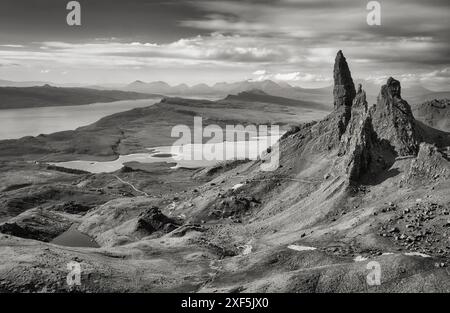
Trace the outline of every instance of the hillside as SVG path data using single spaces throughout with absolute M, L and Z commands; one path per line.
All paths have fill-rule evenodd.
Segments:
M 113 90 L 100 90 L 84 88 L 71 88 L 53 87 L 49 85 L 43 86 L 27 87 L 0 87 L 0 109 L 26 108 L 56 106 L 81 105 L 99 102 L 110 102 L 124 100 L 146 99 L 155 95 Z
M 250 101 L 245 106 L 239 101 L 213 101 L 166 98 L 158 105 L 117 114 L 78 130 L 22 140 L 0 142 L 2 161 L 0 210 L 3 221 L 0 225 L 0 269 L 1 291 L 114 292 L 420 292 L 450 292 L 448 269 L 450 258 L 449 233 L 450 190 L 449 133 L 434 129 L 416 120 L 409 104 L 402 96 L 400 82 L 391 76 L 381 88 L 376 105 L 367 105 L 356 92 L 351 72 L 343 53 L 339 50 L 334 64 L 333 111 L 314 121 L 300 122 L 306 109 Z M 86 155 L 108 157 L 130 152 L 134 148 L 149 147 L 152 140 L 166 131 L 154 132 L 166 123 L 184 123 L 198 113 L 210 123 L 255 122 L 277 118 L 289 125 L 293 118 L 297 120 L 278 142 L 256 160 L 224 162 L 213 167 L 194 170 L 170 168 L 171 164 L 144 165 L 137 162 L 113 173 L 71 173 L 29 161 Z M 100 247 L 63 247 L 47 243 L 71 226 L 94 239 Z M 70 287 L 64 284 L 67 260 L 76 260 L 83 267 L 82 286 Z M 12 146 L 23 149 L 19 157 L 11 161 Z M 266 95 L 256 92 L 251 97 Z
M 413 106 L 413 112 L 415 117 L 419 120 L 428 125 L 432 127 L 443 131 L 450 132 L 450 99 L 434 99 L 423 103 L 422 104 Z

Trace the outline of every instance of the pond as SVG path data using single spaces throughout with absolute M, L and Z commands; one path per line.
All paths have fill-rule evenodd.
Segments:
M 52 240 L 51 243 L 62 246 L 77 247 L 81 247 L 98 248 L 100 247 L 92 238 L 85 234 L 80 232 L 77 228 L 79 226 L 76 224 L 72 224 L 70 228 Z

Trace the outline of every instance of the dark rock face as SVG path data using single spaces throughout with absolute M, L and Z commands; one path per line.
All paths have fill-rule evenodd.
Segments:
M 340 155 L 345 154 L 344 161 L 344 168 L 348 175 L 350 180 L 357 180 L 362 174 L 364 172 L 368 170 L 373 158 L 372 153 L 373 148 L 377 145 L 377 140 L 375 132 L 374 132 L 370 115 L 360 112 L 356 112 L 353 110 L 351 119 L 348 124 L 346 132 L 342 137 L 340 149 Z
M 356 93 L 355 97 L 353 101 L 353 108 L 361 108 L 365 111 L 367 111 L 368 107 L 368 104 L 366 98 L 366 92 L 362 89 L 362 85 L 360 84 L 359 83 L 358 89 Z
M 408 103 L 401 98 L 401 89 L 400 82 L 390 77 L 382 88 L 378 100 L 378 104 L 367 110 L 365 98 L 362 90 L 358 93 L 360 97 L 355 97 L 351 111 L 351 115 L 344 134 L 342 135 L 339 153 L 343 158 L 343 170 L 348 174 L 351 181 L 358 180 L 364 175 L 381 172 L 389 167 L 395 160 L 396 156 L 416 155 L 420 139 L 415 127 L 416 123 Z
M 60 211 L 72 214 L 77 214 L 84 213 L 90 210 L 92 206 L 85 205 L 74 201 L 70 201 L 65 203 L 55 205 L 52 210 L 59 211 Z
M 333 76 L 334 76 L 334 88 L 333 92 L 334 98 L 334 110 L 323 120 L 317 123 L 311 127 L 311 137 L 315 139 L 316 143 L 313 148 L 315 151 L 330 150 L 339 146 L 342 135 L 344 134 L 351 116 L 351 112 L 352 102 L 355 96 L 355 88 L 348 65 L 342 51 L 339 51 L 336 56 L 335 60 Z
M 240 196 L 232 196 L 221 199 L 217 199 L 214 204 L 213 209 L 208 215 L 207 219 L 220 219 L 225 218 L 234 217 L 238 218 L 246 213 L 251 209 L 259 205 L 259 201 L 252 197 L 247 197 L 238 195 Z
M 420 138 L 415 126 L 415 120 L 412 113 L 410 105 L 406 101 L 401 98 L 401 89 L 400 82 L 391 77 L 381 89 L 376 106 L 371 108 L 371 112 L 374 128 L 377 133 L 379 138 L 389 141 L 391 145 L 399 156 L 413 155 L 417 154 Z
M 334 100 L 334 107 L 335 109 L 342 106 L 351 107 L 354 98 L 356 93 L 355 88 L 348 65 L 342 51 L 339 51 L 335 59 L 334 70 L 333 74 L 334 78 L 334 88 L 333 92 Z
M 139 217 L 137 224 L 137 230 L 144 230 L 149 233 L 152 233 L 158 231 L 169 232 L 177 228 L 178 224 L 175 220 L 170 218 L 166 216 L 161 212 L 159 208 L 155 207 L 151 207 L 142 213 Z
M 347 62 L 341 51 L 337 53 L 334 69 L 334 110 L 327 118 L 319 122 L 311 128 L 311 133 L 319 150 L 325 148 L 329 150 L 337 147 L 343 172 L 348 176 L 350 181 L 357 181 L 365 175 L 377 174 L 389 168 L 394 163 L 396 156 L 413 156 L 417 154 L 421 137 L 420 133 L 416 128 L 416 123 L 409 104 L 401 98 L 401 83 L 393 78 L 389 78 L 387 82 L 381 89 L 377 104 L 369 109 L 367 107 L 366 94 L 359 85 L 357 94 Z
M 348 176 L 350 181 L 359 181 L 364 175 L 369 176 L 380 172 L 390 167 L 393 163 L 395 159 L 394 153 L 387 142 L 380 140 L 376 132 L 375 132 L 371 114 L 367 112 L 364 106 L 357 106 L 352 108 L 352 115 L 345 132 L 341 139 L 339 155 L 343 156 L 343 166 L 344 170 Z
M 334 87 L 333 91 L 334 101 L 334 114 L 338 121 L 337 130 L 338 139 L 340 139 L 346 128 L 351 116 L 351 106 L 356 93 L 354 84 L 349 67 L 341 50 L 336 55 L 333 74 L 334 78 Z

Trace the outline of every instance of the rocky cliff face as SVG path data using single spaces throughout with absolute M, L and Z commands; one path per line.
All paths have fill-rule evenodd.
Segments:
M 344 56 L 341 50 L 336 55 L 333 75 L 334 77 L 334 87 L 333 91 L 334 101 L 334 107 L 338 108 L 342 106 L 351 107 L 354 98 L 356 94 L 355 88 L 348 65 Z
M 335 71 L 335 111 L 339 112 L 343 108 L 351 108 L 345 115 L 344 122 L 336 131 L 343 134 L 340 139 L 339 154 L 342 158 L 342 166 L 351 181 L 359 180 L 363 174 L 367 176 L 388 168 L 394 163 L 396 157 L 405 156 L 416 156 L 419 149 L 419 145 L 422 140 L 419 132 L 416 128 L 416 123 L 409 104 L 401 96 L 401 86 L 399 81 L 390 77 L 380 91 L 377 104 L 366 110 L 365 106 L 353 103 L 352 107 L 348 106 L 347 95 L 352 95 L 353 87 L 351 76 L 341 51 L 340 50 L 336 58 Z
M 334 80 L 334 87 L 333 91 L 334 101 L 334 110 L 324 119 L 311 127 L 311 137 L 315 139 L 313 145 L 313 150 L 317 151 L 330 150 L 339 146 L 341 138 L 346 131 L 351 115 L 351 111 L 352 103 L 356 93 L 350 70 L 342 51 L 339 51 L 336 56 L 333 74 Z
M 377 104 L 371 107 L 367 112 L 364 106 L 354 104 L 351 108 L 351 116 L 341 139 L 340 151 L 339 154 L 344 157 L 344 168 L 349 177 L 353 181 L 358 179 L 364 174 L 375 173 L 387 168 L 395 161 L 395 157 L 402 156 L 414 156 L 417 154 L 420 141 L 420 136 L 416 130 L 416 124 L 409 104 L 401 98 L 401 87 L 400 82 L 391 77 L 381 89 Z
M 375 130 L 381 140 L 387 140 L 399 156 L 416 155 L 418 151 L 419 144 L 421 140 L 415 126 L 415 120 L 412 113 L 411 108 L 407 101 L 403 100 L 401 96 L 401 86 L 399 81 L 390 77 L 385 85 L 382 86 L 376 106 L 371 108 L 371 113 Z
M 346 131 L 342 137 L 339 154 L 343 157 L 343 164 L 345 172 L 349 175 L 350 181 L 357 181 L 364 173 L 369 172 L 376 162 L 378 162 L 384 165 L 386 163 L 379 152 L 381 145 L 373 128 L 371 116 L 365 110 L 354 108 L 349 122 Z

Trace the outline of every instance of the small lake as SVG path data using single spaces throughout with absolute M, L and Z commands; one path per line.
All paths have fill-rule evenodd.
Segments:
M 160 162 L 173 163 L 177 164 L 171 168 L 177 168 L 181 167 L 188 168 L 196 168 L 213 166 L 221 162 L 231 160 L 241 160 L 248 159 L 255 160 L 268 150 L 267 148 L 274 145 L 283 133 L 278 133 L 267 136 L 252 137 L 247 140 L 215 142 L 216 143 L 193 144 L 166 146 L 148 148 L 149 152 L 125 155 L 119 156 L 116 160 L 110 161 L 99 161 L 77 160 L 64 162 L 50 163 L 49 164 L 61 167 L 86 171 L 93 173 L 107 173 L 114 172 L 122 168 L 125 164 L 130 162 L 147 163 L 156 163 Z
M 74 247 L 82 247 L 99 248 L 100 246 L 91 238 L 87 235 L 82 233 L 77 229 L 78 225 L 73 223 L 69 229 L 52 240 L 51 243 L 56 245 Z
M 97 121 L 101 118 L 112 114 L 129 110 L 136 108 L 149 106 L 159 102 L 161 98 L 152 98 L 141 100 L 129 100 L 104 103 L 96 103 L 84 105 L 31 108 L 0 110 L 0 140 L 7 139 L 15 139 L 27 136 L 36 136 L 40 134 L 48 134 L 60 131 L 69 130 L 73 130 L 79 127 L 88 125 Z

